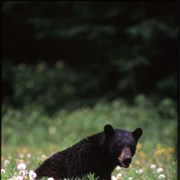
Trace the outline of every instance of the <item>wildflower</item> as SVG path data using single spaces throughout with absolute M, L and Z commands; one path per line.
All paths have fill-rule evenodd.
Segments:
M 55 179 L 51 177 L 46 180 L 53 180 Z
M 24 163 L 24 160 L 22 159 L 19 160 L 20 163 Z
M 156 165 L 155 164 L 151 164 L 150 168 L 152 169 L 156 169 Z
M 117 180 L 117 179 L 114 175 L 113 177 L 112 175 L 111 180 Z
M 36 173 L 31 170 L 29 173 L 29 179 L 31 180 L 35 179 L 37 175 L 36 174 Z
M 170 153 L 174 153 L 175 150 L 171 147 L 169 147 L 168 149 L 167 147 L 167 152 Z
M 122 167 L 118 166 L 114 169 L 116 170 L 120 170 L 121 168 Z
M 136 166 L 137 165 L 141 165 L 141 162 L 139 161 L 135 161 Z
M 118 172 L 117 177 L 119 180 L 122 176 L 122 174 L 120 173 L 119 174 Z
M 27 158 L 31 158 L 32 154 L 31 156 L 31 153 L 28 153 L 27 156 Z
M 27 175 L 23 177 L 25 178 L 22 180 L 28 180 L 28 176 Z
M 141 159 L 145 159 L 146 158 L 146 154 L 144 152 L 140 151 L 139 154 L 139 155 Z
M 163 172 L 163 168 L 158 168 L 157 171 L 157 173 L 159 173 Z
M 25 170 L 20 170 L 19 173 L 20 176 L 24 177 L 26 174 Z
M 23 180 L 23 177 L 22 176 L 18 176 L 13 179 L 17 180 Z
M 157 145 L 156 149 L 154 153 L 155 153 L 155 156 L 159 156 L 167 154 L 167 150 L 159 145 Z
M 138 174 L 142 174 L 143 173 L 143 169 L 138 169 L 140 170 L 136 170 L 137 175 Z
M 165 179 L 165 175 L 164 174 L 160 174 L 158 178 L 159 179 Z
M 42 154 L 41 157 L 42 160 L 44 160 L 48 157 L 44 154 Z
M 24 158 L 24 154 L 20 153 L 22 154 L 19 154 L 19 158 L 23 159 Z
M 1 169 L 1 174 L 5 173 L 5 169 Z
M 25 170 L 26 168 L 26 164 L 22 163 L 21 163 L 17 165 L 17 169 L 20 170 Z
M 134 178 L 130 177 L 129 176 L 128 180 L 132 180 Z
M 10 161 L 9 160 L 5 160 L 4 163 L 5 168 L 7 166 L 8 166 L 9 163 L 10 165 Z

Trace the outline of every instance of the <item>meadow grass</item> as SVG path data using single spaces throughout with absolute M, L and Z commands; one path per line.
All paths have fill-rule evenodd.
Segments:
M 31 170 L 34 170 L 41 162 L 54 153 L 64 149 L 74 144 L 83 138 L 92 134 L 102 131 L 105 124 L 109 123 L 115 127 L 132 131 L 137 127 L 141 127 L 144 131 L 143 135 L 139 141 L 136 154 L 129 169 L 126 169 L 117 167 L 113 173 L 112 179 L 145 179 L 149 180 L 162 179 L 174 180 L 177 179 L 177 160 L 176 156 L 177 120 L 177 114 L 176 109 L 172 101 L 165 99 L 157 104 L 155 105 L 145 97 L 141 95 L 136 98 L 133 105 L 127 105 L 124 101 L 117 99 L 111 103 L 99 102 L 93 107 L 85 106 L 75 110 L 71 111 L 61 109 L 51 117 L 45 113 L 38 107 L 29 105 L 20 110 L 15 110 L 3 107 L 2 122 L 2 132 L 1 179 L 6 180 L 15 176 L 24 179 L 31 179 L 29 176 Z M 23 163 L 26 165 L 26 171 L 23 175 L 22 171 L 17 169 L 18 164 Z M 92 175 L 88 175 L 83 179 L 94 179 Z

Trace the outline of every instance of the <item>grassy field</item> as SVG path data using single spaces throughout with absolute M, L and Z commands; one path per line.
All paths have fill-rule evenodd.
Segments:
M 2 106 L 2 133 L 1 178 L 5 180 L 13 178 L 20 179 L 33 179 L 31 170 L 34 170 L 38 165 L 41 162 L 49 156 L 58 151 L 67 148 L 85 137 L 103 130 L 104 125 L 108 123 L 117 128 L 126 129 L 131 131 L 138 127 L 143 128 L 144 133 L 139 142 L 137 147 L 137 151 L 130 168 L 126 169 L 117 167 L 114 171 L 112 179 L 121 179 L 125 180 L 136 179 L 144 179 L 148 180 L 163 179 L 173 180 L 177 179 L 177 153 L 176 149 L 177 137 L 177 116 L 176 107 L 170 99 L 165 99 L 155 105 L 144 96 L 140 95 L 134 99 L 134 104 L 130 105 L 119 99 L 115 100 L 111 103 L 99 102 L 93 107 L 85 106 L 75 110 L 69 111 L 61 109 L 52 116 L 50 116 L 45 113 L 38 107 L 28 105 L 21 110 L 15 110 Z M 83 179 L 95 179 L 90 175 Z

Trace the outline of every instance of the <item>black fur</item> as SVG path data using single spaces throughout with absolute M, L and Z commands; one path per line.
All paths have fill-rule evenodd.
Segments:
M 80 141 L 80 142 L 65 150 L 57 153 L 53 155 L 42 163 L 35 171 L 37 175 L 37 179 L 40 179 L 42 177 L 53 177 L 55 180 L 67 178 L 81 178 L 85 175 L 89 173 L 95 174 L 95 177 L 99 177 L 99 179 L 103 179 L 110 180 L 111 178 L 111 174 L 114 169 L 117 165 L 128 168 L 131 161 L 131 159 L 135 153 L 137 141 L 141 137 L 142 133 L 142 129 L 138 128 L 132 132 L 127 131 L 119 129 L 115 129 L 110 125 L 106 125 L 103 132 L 98 133 L 88 137 Z

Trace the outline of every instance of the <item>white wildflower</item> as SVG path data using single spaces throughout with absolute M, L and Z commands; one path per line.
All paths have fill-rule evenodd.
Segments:
M 42 160 L 44 160 L 48 157 L 44 154 L 42 154 L 41 157 Z
M 143 169 L 138 169 L 140 170 L 136 170 L 137 175 L 138 174 L 142 174 L 143 173 Z
M 23 180 L 23 177 L 22 176 L 18 176 L 13 179 L 17 180 Z
M 118 166 L 114 169 L 116 170 L 120 170 L 121 168 L 122 167 Z
M 165 175 L 164 174 L 160 174 L 158 178 L 159 179 L 165 179 Z
M 24 177 L 26 174 L 25 170 L 20 170 L 19 173 L 20 176 Z
M 130 177 L 129 176 L 128 180 L 132 180 L 134 178 Z
M 20 170 L 25 170 L 26 168 L 26 164 L 25 163 L 21 163 L 17 165 L 17 169 Z
M 4 163 L 4 165 L 5 167 L 9 165 L 10 163 L 10 161 L 9 160 L 5 160 Z
M 5 173 L 5 169 L 1 169 L 1 174 Z
M 55 179 L 51 177 L 46 180 L 53 180 Z
M 122 174 L 120 173 L 117 174 L 117 179 L 120 179 L 122 176 Z
M 152 169 L 156 169 L 156 165 L 155 164 L 151 164 L 150 168 Z
M 28 153 L 27 156 L 27 158 L 31 158 L 32 154 L 31 156 L 31 153 Z
M 23 159 L 25 157 L 24 154 L 20 153 L 19 156 L 19 158 Z
M 163 168 L 158 168 L 157 171 L 157 173 L 159 173 L 163 172 Z
M 113 177 L 112 175 L 111 180 L 117 180 L 117 179 L 114 175 Z
M 30 180 L 34 180 L 36 177 L 37 176 L 36 173 L 31 170 L 29 173 L 29 178 Z

